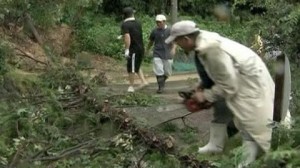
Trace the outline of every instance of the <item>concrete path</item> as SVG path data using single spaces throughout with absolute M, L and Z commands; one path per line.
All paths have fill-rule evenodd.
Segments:
M 149 85 L 137 91 L 145 93 L 150 94 L 159 98 L 165 102 L 168 102 L 164 105 L 162 105 L 155 107 L 132 107 L 124 109 L 133 117 L 139 122 L 147 126 L 155 129 L 161 126 L 159 124 L 170 119 L 182 116 L 189 113 L 184 107 L 181 103 L 182 99 L 178 95 L 178 91 L 189 90 L 193 88 L 197 85 L 198 81 L 198 74 L 180 74 L 178 75 L 174 75 L 167 80 L 165 92 L 162 94 L 157 94 L 156 92 L 157 88 L 156 79 L 152 77 L 146 79 L 151 83 Z M 194 113 L 186 117 L 185 124 L 191 127 L 198 128 L 199 136 L 204 140 L 208 138 L 209 128 L 210 121 L 212 120 L 212 110 L 205 110 L 200 112 Z M 128 84 L 117 84 L 112 87 L 114 92 L 126 92 Z M 171 122 L 182 128 L 185 126 L 181 119 L 178 119 Z

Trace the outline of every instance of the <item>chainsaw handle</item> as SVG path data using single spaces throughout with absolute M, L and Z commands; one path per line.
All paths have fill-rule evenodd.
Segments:
M 194 90 L 190 90 L 192 91 L 179 91 L 178 93 L 180 97 L 184 99 L 184 100 L 189 99 L 191 98 L 194 92 Z
M 178 92 L 178 93 L 181 98 L 188 99 L 188 95 L 187 92 L 181 91 Z

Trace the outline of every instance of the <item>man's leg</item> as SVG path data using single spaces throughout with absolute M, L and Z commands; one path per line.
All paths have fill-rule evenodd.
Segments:
M 226 127 L 227 125 L 223 123 L 216 123 L 212 122 L 210 126 L 210 136 L 209 141 L 205 146 L 201 147 L 198 149 L 198 153 L 202 154 L 211 153 L 218 153 L 222 152 L 225 144 L 225 142 L 227 139 L 228 138 L 227 133 Z
M 169 60 L 163 60 L 164 72 L 164 76 L 165 82 L 172 74 L 172 70 L 173 60 L 171 59 L 167 59 Z
M 232 122 L 233 116 L 230 109 L 228 108 L 224 99 L 223 99 L 216 101 L 213 107 L 214 113 L 214 119 L 211 123 L 210 130 L 210 138 L 208 144 L 198 149 L 198 153 L 204 154 L 207 153 L 218 153 L 223 151 L 224 146 L 229 134 L 228 130 L 231 130 L 230 135 L 233 136 L 236 132 L 237 134 L 237 130 L 235 127 L 236 131 L 228 128 L 228 123 Z
M 224 99 L 221 99 L 216 102 L 213 107 L 214 109 L 214 120 L 211 122 L 218 123 L 223 123 L 227 125 L 227 131 L 228 137 L 232 137 L 233 136 L 237 133 L 238 133 L 238 129 L 235 126 L 233 122 L 233 115 L 231 111 L 228 107 Z
M 256 160 L 257 157 L 260 152 L 262 152 L 262 150 L 259 146 L 254 140 L 247 132 L 242 130 L 241 133 L 243 139 L 242 148 L 243 148 L 242 159 L 241 163 L 238 164 L 237 168 L 242 168 L 246 167 L 251 163 Z
M 156 76 L 157 80 L 158 88 L 157 93 L 162 93 L 164 89 L 165 81 L 166 80 L 164 74 L 165 73 L 164 70 L 163 60 L 159 58 L 156 58 L 156 56 L 153 60 L 153 70 Z
M 128 59 L 127 60 L 127 70 L 128 74 L 129 86 L 127 91 L 130 92 L 134 92 L 134 86 L 135 70 L 135 54 L 132 54 L 130 58 Z
M 163 76 L 156 76 L 158 85 L 158 88 L 157 93 L 159 94 L 163 93 L 165 85 L 165 76 L 161 75 Z
M 137 74 L 141 80 L 141 84 L 142 83 L 139 88 L 143 87 L 147 85 L 148 85 L 148 83 L 145 78 L 142 70 L 141 67 L 143 59 L 143 52 L 139 52 L 141 53 L 137 53 L 135 57 L 135 61 L 134 70 Z
M 140 69 L 138 73 L 139 78 L 141 79 L 142 85 L 148 85 L 148 83 L 144 76 L 142 69 L 140 67 Z
M 134 83 L 135 73 L 128 73 L 129 86 L 127 91 L 130 92 L 134 92 Z

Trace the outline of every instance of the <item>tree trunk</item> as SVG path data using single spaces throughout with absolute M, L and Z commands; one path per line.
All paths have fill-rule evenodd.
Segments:
M 30 30 L 33 34 L 39 45 L 40 43 L 41 47 L 43 44 L 42 40 L 36 28 L 35 27 L 31 17 L 28 13 L 25 13 L 25 19 L 26 23 L 29 27 Z
M 177 21 L 178 9 L 178 0 L 171 0 L 171 23 L 173 24 Z

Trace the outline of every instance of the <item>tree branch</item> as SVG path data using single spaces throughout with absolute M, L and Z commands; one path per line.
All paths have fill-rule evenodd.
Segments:
M 27 142 L 23 142 L 17 149 L 17 150 L 14 155 L 10 163 L 8 168 L 12 168 L 16 167 L 16 165 L 19 160 L 18 161 L 20 154 L 21 156 L 21 152 L 25 149 L 24 148 L 27 144 Z
M 179 119 L 181 119 L 185 126 L 187 126 L 184 119 L 186 119 L 184 118 L 192 114 L 197 113 L 203 111 L 201 110 L 196 112 L 191 112 L 184 115 L 178 117 L 172 118 L 163 122 L 151 127 L 151 128 L 156 127 L 158 126 L 169 122 L 172 121 Z
M 149 149 L 147 149 L 140 158 L 137 162 L 137 168 L 142 168 L 143 166 L 142 167 L 142 162 L 145 156 L 149 153 Z
M 36 62 L 47 66 L 49 64 L 42 61 L 38 60 L 34 58 L 33 54 L 30 53 L 22 50 L 19 48 L 16 47 L 14 48 L 22 53 L 17 53 L 17 55 L 23 56 L 28 58 Z
M 27 13 L 23 14 L 25 15 L 25 20 L 30 29 L 38 43 L 41 45 L 43 45 L 41 38 L 36 29 L 33 23 L 31 16 Z
M 92 147 L 96 145 L 97 144 L 97 140 L 93 139 L 94 140 L 90 140 L 76 145 L 72 147 L 66 149 L 60 152 L 60 154 L 56 156 L 44 157 L 31 159 L 30 161 L 54 161 L 64 158 L 77 152 L 82 152 L 79 150 L 86 148 Z

